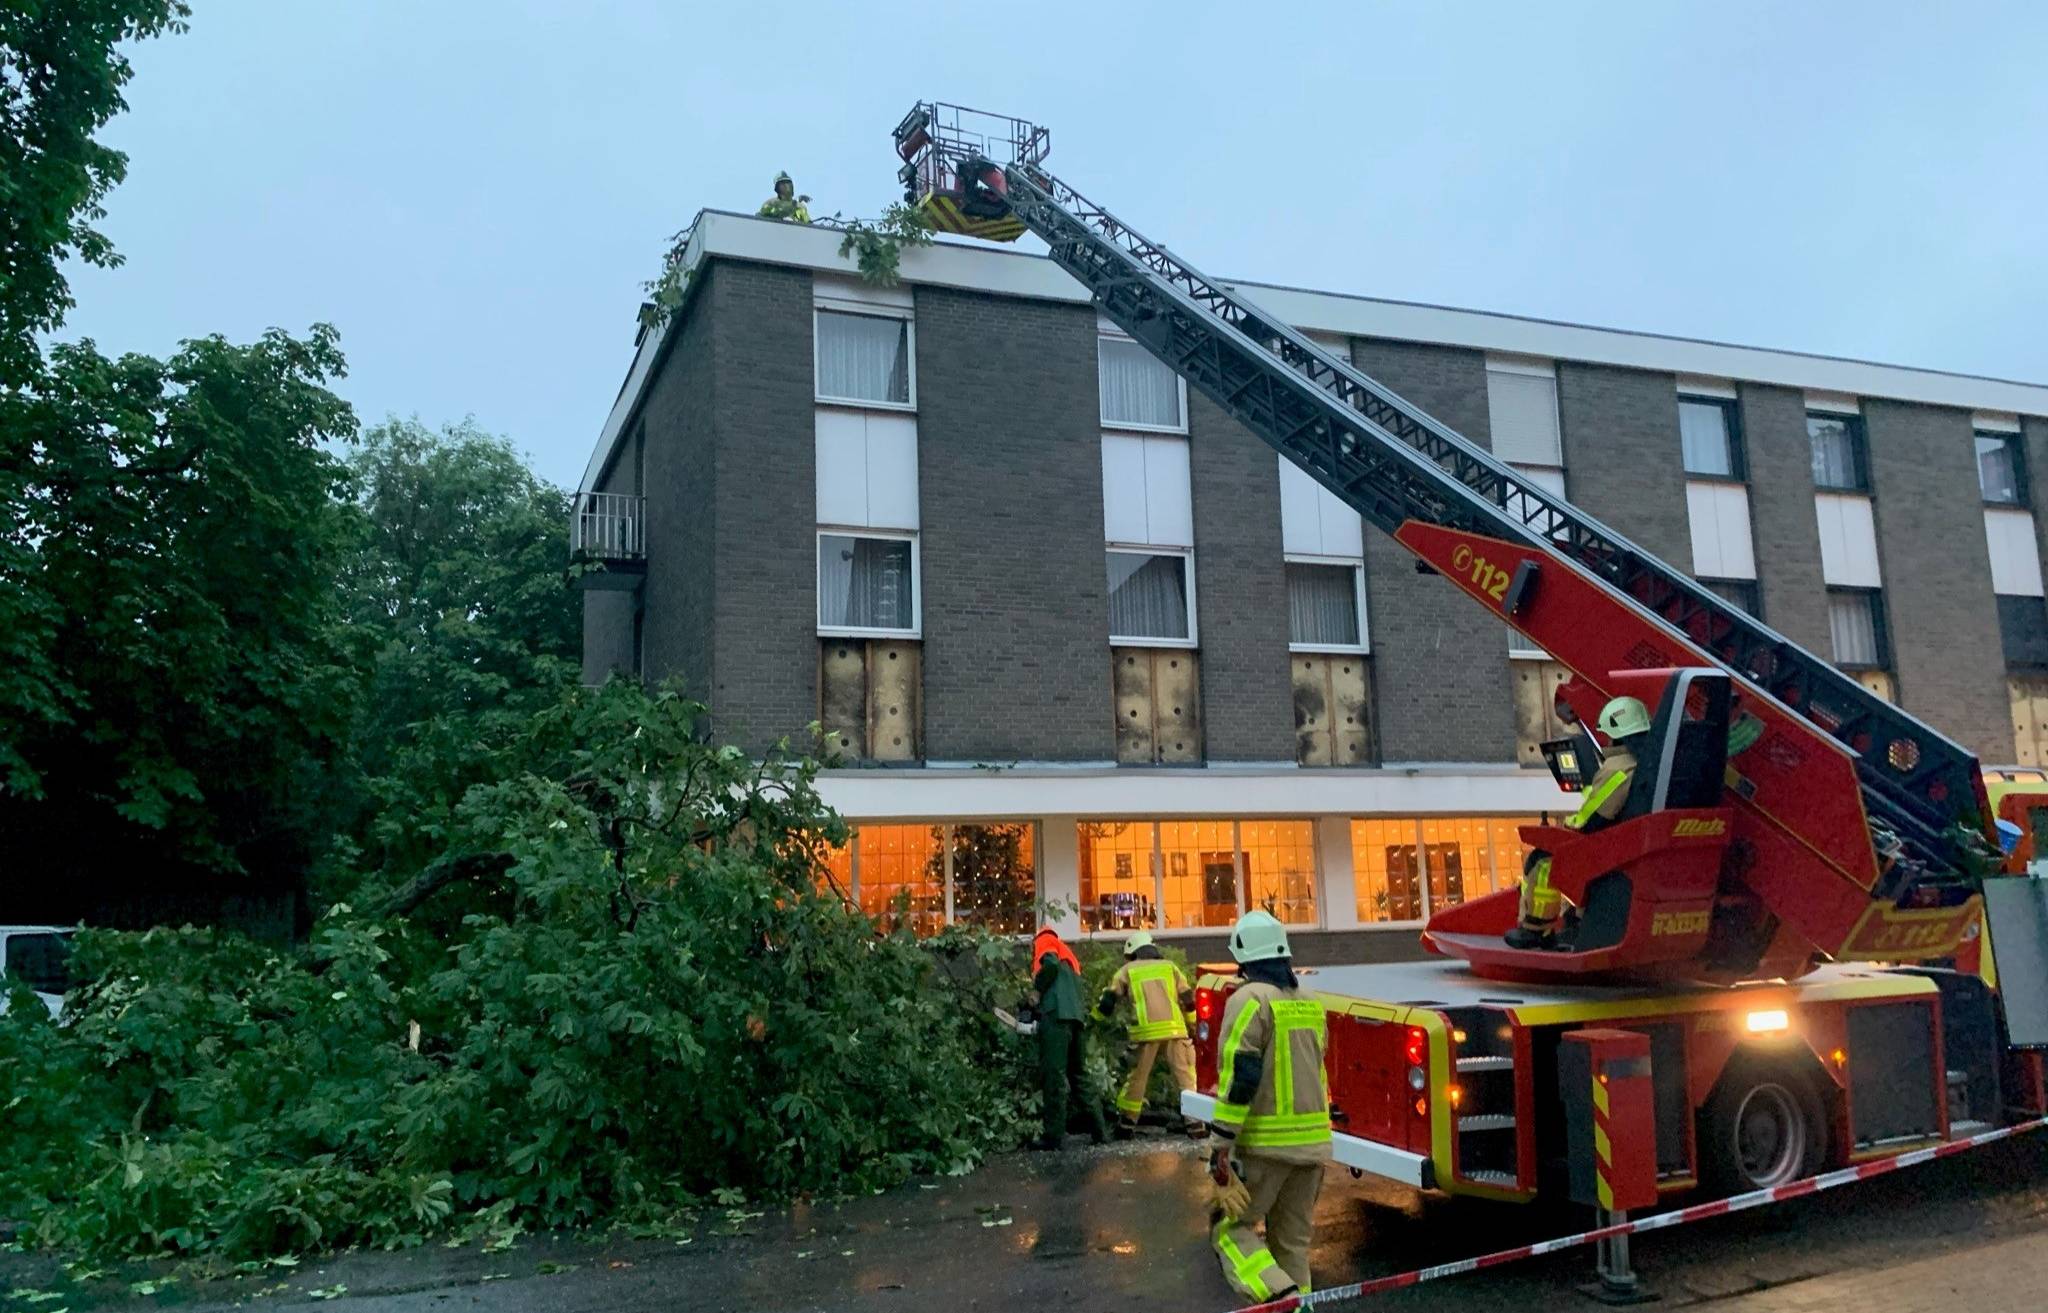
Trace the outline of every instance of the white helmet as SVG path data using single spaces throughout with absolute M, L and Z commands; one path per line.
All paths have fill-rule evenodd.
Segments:
M 1154 943 L 1153 937 L 1149 932 L 1137 931 L 1128 936 L 1123 945 L 1123 953 L 1125 957 L 1131 957 L 1143 948 L 1150 946 Z
M 1612 742 L 1650 731 L 1651 717 L 1644 703 L 1635 697 L 1623 696 L 1614 698 L 1605 704 L 1598 717 L 1597 728 Z
M 1239 964 L 1274 959 L 1291 959 L 1291 952 L 1285 928 L 1272 914 L 1258 909 L 1243 916 L 1232 929 L 1228 946 L 1233 957 Z

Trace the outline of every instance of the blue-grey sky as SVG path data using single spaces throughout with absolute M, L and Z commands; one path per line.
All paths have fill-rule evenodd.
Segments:
M 629 360 L 635 306 L 670 234 L 701 206 L 751 209 L 786 167 L 819 210 L 873 215 L 897 193 L 888 133 L 912 100 L 938 98 L 1033 118 L 1054 131 L 1053 170 L 1211 273 L 2048 382 L 2048 77 L 2048 4 L 1877 0 L 1560 3 L 1035 3 L 990 6 L 471 0 L 196 0 L 191 32 L 138 47 L 129 110 L 104 135 L 132 158 L 104 226 L 128 259 L 120 270 L 73 272 L 79 304 L 65 331 L 116 350 L 166 351 L 182 336 L 335 322 L 353 368 L 341 388 L 367 423 L 396 412 L 437 424 L 470 415 L 513 440 L 554 481 L 576 480 Z

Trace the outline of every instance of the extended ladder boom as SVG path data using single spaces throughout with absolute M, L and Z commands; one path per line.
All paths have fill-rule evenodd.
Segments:
M 1979 765 L 1968 751 L 1577 508 L 1543 488 L 1224 285 L 1209 278 L 1043 170 L 1048 134 L 1019 120 L 1011 130 L 940 139 L 922 149 L 945 157 L 948 172 L 1005 199 L 1012 214 L 1047 243 L 1052 258 L 1090 290 L 1101 312 L 1262 439 L 1385 532 L 1399 536 L 1403 526 L 1427 525 L 1492 537 L 1534 549 L 1556 569 L 1582 572 L 1606 585 L 1649 634 L 1679 638 L 1852 753 L 1875 850 L 1863 853 L 1873 881 L 1855 881 L 1886 900 L 1932 901 L 1940 889 L 1975 884 L 1968 848 L 1986 825 Z M 930 123 L 950 107 L 925 104 L 905 124 Z M 1608 671 L 1578 670 L 1598 686 Z M 1779 816 L 1779 822 L 1796 832 L 1797 818 Z

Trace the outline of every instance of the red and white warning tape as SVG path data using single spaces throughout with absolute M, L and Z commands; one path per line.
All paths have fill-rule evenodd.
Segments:
M 1292 1296 L 1236 1310 L 1232 1313 L 1280 1313 L 1383 1292 L 1491 1268 L 1619 1236 L 1664 1229 L 1823 1191 L 1957 1154 L 2001 1140 L 2048 1127 L 2048 1116 L 1842 1169 L 1778 1186 L 1480 1256 L 1336 1287 L 1318 1289 L 1305 1296 Z

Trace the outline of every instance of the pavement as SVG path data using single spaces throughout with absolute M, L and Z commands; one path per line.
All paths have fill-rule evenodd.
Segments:
M 47 1313 L 179 1307 L 197 1313 L 243 1308 L 378 1313 L 881 1313 L 1073 1308 L 1218 1313 L 1236 1305 L 1203 1244 L 1205 1177 L 1200 1151 L 1180 1140 L 1152 1139 L 1057 1154 L 1002 1156 L 970 1176 L 923 1181 L 878 1196 L 775 1210 L 710 1210 L 680 1234 L 638 1239 L 531 1238 L 500 1252 L 435 1247 L 399 1253 L 354 1253 L 232 1282 L 177 1281 L 138 1298 L 128 1283 L 156 1275 L 132 1269 L 78 1287 L 49 1259 L 0 1254 L 0 1310 Z M 1667 1309 L 1698 1305 L 1706 1313 L 1961 1313 L 2043 1308 L 2048 1282 L 2048 1132 L 1803 1199 L 1635 1238 L 1637 1273 Z M 1317 1283 L 1327 1286 L 1493 1251 L 1582 1228 L 1587 1216 L 1573 1207 L 1537 1210 L 1428 1196 L 1332 1169 L 1318 1208 Z M 1575 1288 L 1590 1276 L 1591 1251 L 1582 1249 L 1327 1308 L 1507 1313 L 1594 1308 Z

